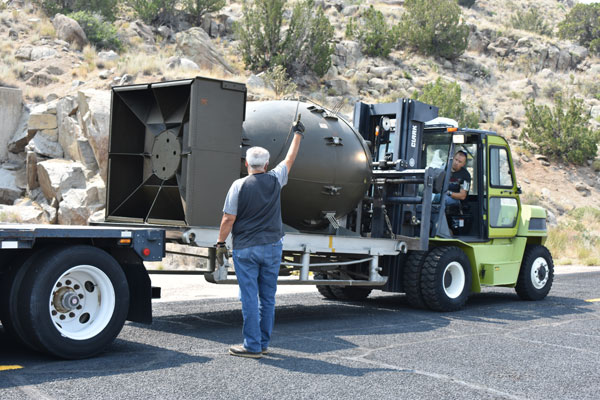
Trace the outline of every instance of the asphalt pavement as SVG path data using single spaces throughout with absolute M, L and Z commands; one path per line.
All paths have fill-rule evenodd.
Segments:
M 554 285 L 548 297 L 540 302 L 522 302 L 511 288 L 489 288 L 471 297 L 463 310 L 450 314 L 411 309 L 402 295 L 375 291 L 365 302 L 346 302 L 325 300 L 311 287 L 279 286 L 276 323 L 269 355 L 258 360 L 228 356 L 227 347 L 241 341 L 241 309 L 236 288 L 204 284 L 200 278 L 153 276 L 153 284 L 162 286 L 164 298 L 154 303 L 154 321 L 151 326 L 128 322 L 114 343 L 101 355 L 91 359 L 72 361 L 57 360 L 24 349 L 12 341 L 0 330 L 0 399 L 328 399 L 600 399 L 600 268 L 558 267 Z

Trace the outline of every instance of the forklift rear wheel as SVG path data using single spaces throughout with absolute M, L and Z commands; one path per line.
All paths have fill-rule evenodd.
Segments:
M 368 288 L 353 286 L 330 286 L 331 291 L 337 299 L 346 300 L 353 300 L 357 301 L 366 299 L 369 295 L 373 289 Z
M 334 299 L 336 298 L 334 294 L 333 294 L 331 290 L 331 286 L 327 285 L 316 285 L 318 292 L 324 297 L 328 299 Z M 327 278 L 326 274 L 317 274 L 319 275 L 315 275 L 315 279 L 319 280 L 323 280 L 327 279 Z
M 437 311 L 455 311 L 461 309 L 467 301 L 470 291 L 472 278 L 471 271 L 471 266 L 468 258 L 464 252 L 459 248 L 454 246 L 446 246 L 433 249 L 427 256 L 423 265 L 421 277 L 421 287 L 423 299 L 427 306 L 431 309 Z
M 32 332 L 34 342 L 42 349 L 55 356 L 68 359 L 75 359 L 93 356 L 101 351 L 113 341 L 123 327 L 129 309 L 129 291 L 125 274 L 115 259 L 103 250 L 91 246 L 78 245 L 58 248 L 46 254 L 28 270 L 19 293 L 19 310 L 24 331 Z
M 412 251 L 409 254 L 405 265 L 403 277 L 404 283 L 404 289 L 408 303 L 413 307 L 422 309 L 426 307 L 423 298 L 421 290 L 421 275 L 424 262 L 428 252 Z
M 553 260 L 551 255 L 547 248 L 541 245 L 528 245 L 525 250 L 521 266 L 517 283 L 515 289 L 519 297 L 525 300 L 540 300 L 546 297 L 550 290 L 553 282 L 554 270 Z

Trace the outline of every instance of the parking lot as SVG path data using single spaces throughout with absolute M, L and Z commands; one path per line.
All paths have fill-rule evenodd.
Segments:
M 598 399 L 600 391 L 600 268 L 570 269 L 560 266 L 549 298 L 539 302 L 521 302 L 512 289 L 494 288 L 472 296 L 461 312 L 439 313 L 409 308 L 403 295 L 375 292 L 364 302 L 344 302 L 325 300 L 311 287 L 294 288 L 282 287 L 278 297 L 276 324 L 270 354 L 259 360 L 238 358 L 227 355 L 227 346 L 241 342 L 241 307 L 234 287 L 208 286 L 200 283 L 200 277 L 153 277 L 153 284 L 163 286 L 164 299 L 154 303 L 154 323 L 150 326 L 129 322 L 111 347 L 104 353 L 92 359 L 73 361 L 56 360 L 24 349 L 13 342 L 0 329 L 0 399 L 61 399 L 74 398 L 97 399 L 341 399 Z

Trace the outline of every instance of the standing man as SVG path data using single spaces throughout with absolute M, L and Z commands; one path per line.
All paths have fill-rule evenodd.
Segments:
M 449 183 L 446 201 L 446 206 L 458 206 L 462 200 L 466 200 L 470 187 L 471 181 L 471 177 L 465 166 L 467 162 L 467 155 L 464 151 L 460 150 L 454 154 L 451 170 L 451 175 Z
M 275 296 L 282 254 L 283 231 L 281 218 L 280 195 L 281 188 L 287 183 L 288 175 L 295 160 L 305 128 L 298 117 L 292 126 L 294 136 L 285 159 L 271 171 L 267 172 L 270 154 L 265 148 L 254 147 L 247 149 L 245 164 L 249 175 L 235 181 L 230 188 L 225 201 L 217 245 L 217 265 L 222 266 L 227 255 L 226 238 L 232 232 L 234 266 L 240 290 L 240 297 L 242 304 L 244 341 L 242 345 L 230 346 L 229 351 L 230 355 L 253 358 L 260 358 L 267 353 L 274 322 L 275 304 Z

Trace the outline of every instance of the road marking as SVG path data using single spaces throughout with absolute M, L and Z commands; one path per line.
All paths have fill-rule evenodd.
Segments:
M 19 365 L 0 365 L 0 371 L 11 370 L 22 369 L 23 367 Z
M 600 302 L 600 298 L 596 298 L 592 299 L 588 299 L 584 301 L 588 302 Z

